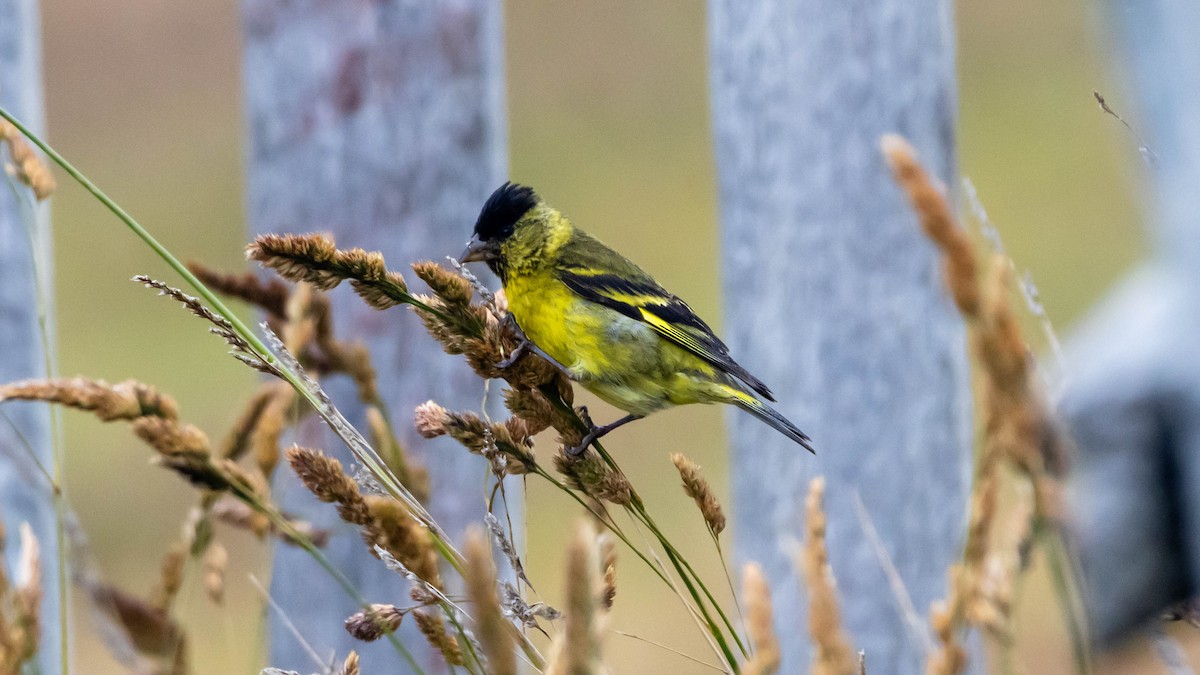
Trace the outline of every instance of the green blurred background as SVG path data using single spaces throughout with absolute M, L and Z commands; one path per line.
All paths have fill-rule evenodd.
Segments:
M 506 27 L 511 174 L 536 186 L 578 222 L 628 252 L 707 317 L 720 318 L 712 146 L 708 119 L 704 3 L 697 0 L 581 3 L 509 0 Z M 1103 90 L 1118 109 L 1130 111 L 1109 72 L 1109 55 L 1090 3 L 1014 0 L 1005 3 L 965 2 L 958 5 L 961 171 L 972 179 L 1019 268 L 1031 269 L 1053 323 L 1062 333 L 1144 251 L 1133 189 L 1139 169 L 1136 148 L 1124 130 L 1097 110 L 1090 91 Z M 42 3 L 48 121 L 50 141 L 182 256 L 237 270 L 244 242 L 238 5 L 231 0 L 46 0 Z M 61 371 L 118 381 L 133 376 L 176 395 L 186 418 L 218 437 L 256 381 L 197 322 L 127 280 L 138 272 L 171 279 L 165 267 L 82 190 L 66 183 L 53 200 Z M 72 413 L 66 416 L 69 494 L 94 545 L 99 564 L 113 581 L 141 593 L 150 589 L 163 548 L 175 538 L 194 494 L 174 477 L 148 463 L 149 453 L 124 429 Z M 650 507 L 690 547 L 709 579 L 719 573 L 692 505 L 678 492 L 666 452 L 683 450 L 703 464 L 722 495 L 726 495 L 722 414 L 711 408 L 673 410 L 622 431 L 620 455 L 635 484 L 665 486 L 649 492 Z M 248 538 L 232 538 L 227 609 L 215 609 L 201 593 L 194 569 L 180 605 L 189 633 L 197 672 L 256 672 L 261 662 L 261 603 L 247 576 L 268 577 L 263 548 Z M 672 599 L 625 555 L 614 617 L 609 625 L 696 655 L 706 653 L 697 637 Z M 561 586 L 560 545 L 574 512 L 559 495 L 530 484 L 529 572 L 553 603 Z M 1046 585 L 1036 579 L 1022 589 L 1019 653 L 1031 672 L 1054 672 L 1068 658 Z M 690 672 L 694 669 L 658 648 L 612 634 L 606 644 L 615 672 Z M 81 673 L 115 672 L 82 605 L 74 616 Z M 681 447 L 675 428 L 689 429 Z

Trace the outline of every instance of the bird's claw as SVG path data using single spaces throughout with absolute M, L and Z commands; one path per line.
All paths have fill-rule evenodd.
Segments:
M 577 458 L 583 455 L 598 436 L 600 429 L 591 420 L 587 406 L 579 406 L 576 411 L 581 421 L 588 427 L 588 431 L 584 436 L 579 444 L 574 446 L 566 447 L 565 451 L 568 456 L 573 458 Z
M 523 338 L 509 355 L 495 365 L 499 370 L 505 370 L 513 366 L 527 351 L 531 343 L 527 338 Z

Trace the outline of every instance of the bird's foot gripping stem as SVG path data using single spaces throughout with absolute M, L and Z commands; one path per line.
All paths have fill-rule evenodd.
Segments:
M 567 455 L 571 457 L 579 457 L 597 440 L 615 429 L 628 423 L 642 418 L 642 415 L 629 414 L 607 425 L 597 426 L 592 423 L 585 407 L 581 409 L 583 419 L 591 428 L 578 445 L 566 449 Z

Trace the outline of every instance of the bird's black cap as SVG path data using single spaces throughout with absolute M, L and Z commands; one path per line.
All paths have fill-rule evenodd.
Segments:
M 506 182 L 494 191 L 485 203 L 475 225 L 474 234 L 481 242 L 504 240 L 512 234 L 516 222 L 538 204 L 539 198 L 532 188 L 510 182 Z

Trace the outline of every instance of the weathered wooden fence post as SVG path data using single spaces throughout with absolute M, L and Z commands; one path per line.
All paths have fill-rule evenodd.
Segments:
M 1194 37 L 1200 29 L 1200 4 L 1167 0 L 1111 0 L 1106 3 L 1120 57 L 1114 60 L 1125 73 L 1133 103 L 1114 95 L 1109 99 L 1130 121 L 1141 138 L 1130 138 L 1130 147 L 1144 139 L 1150 192 L 1145 212 L 1155 244 L 1153 257 L 1130 275 L 1086 319 L 1066 344 L 1066 384 L 1062 406 L 1079 448 L 1072 484 L 1073 505 L 1093 635 L 1100 647 L 1113 647 L 1158 618 L 1166 605 L 1194 596 L 1200 580 L 1200 327 L 1200 87 L 1200 43 Z M 1125 133 L 1114 120 L 1113 133 Z
M 811 0 L 804 2 L 710 0 L 711 79 L 723 237 L 725 328 L 734 355 L 775 389 L 783 412 L 813 437 L 818 456 L 812 457 L 766 427 L 738 414 L 731 417 L 732 469 L 737 557 L 761 562 L 773 589 L 778 633 L 785 636 L 783 672 L 802 672 L 809 667 L 805 595 L 789 560 L 788 541 L 800 537 L 803 495 L 810 477 L 825 474 L 831 568 L 837 578 L 846 624 L 858 647 L 865 649 L 872 673 L 921 673 L 924 654 L 911 622 L 904 621 L 879 560 L 857 516 L 855 503 L 860 497 L 919 612 L 926 617 L 930 602 L 945 595 L 947 565 L 957 558 L 963 534 L 971 452 L 971 421 L 964 328 L 943 290 L 935 251 L 924 239 L 879 153 L 880 134 L 898 132 L 912 141 L 927 165 L 948 185 L 955 185 L 955 56 L 951 3 L 945 0 Z
M 392 267 L 403 269 L 409 262 L 459 254 L 485 197 L 505 179 L 506 157 L 502 67 L 501 4 L 490 0 L 449 0 L 438 2 L 317 3 L 243 0 L 242 7 L 246 37 L 245 86 L 248 126 L 249 218 L 254 231 L 331 231 L 343 245 L 383 251 Z M 349 295 L 337 304 L 338 332 L 368 343 L 380 372 L 379 387 L 406 442 L 429 468 L 432 479 L 432 514 L 453 534 L 481 516 L 479 490 L 486 468 L 477 458 L 443 447 L 427 455 L 411 428 L 412 408 L 430 397 L 452 407 L 478 407 L 483 386 L 464 363 L 442 353 L 411 314 L 398 310 L 380 314 Z M 292 550 L 278 549 L 271 592 L 301 633 L 318 651 L 360 649 L 342 629 L 342 619 L 356 608 L 308 559 Z M 343 528 L 330 545 L 329 556 L 372 601 L 402 603 L 408 594 L 404 583 L 365 552 L 359 537 Z M 311 670 L 309 660 L 281 621 L 271 619 L 272 665 Z M 399 658 L 384 644 L 366 647 L 370 668 L 402 668 Z M 411 625 L 404 628 L 405 640 L 429 672 L 442 672 Z M 285 503 L 313 505 L 289 477 L 279 487 Z M 353 393 L 331 390 L 339 404 L 353 400 Z
M 11 571 L 20 551 L 18 526 L 29 521 L 41 545 L 44 591 L 39 669 L 44 673 L 60 673 L 59 591 L 57 569 L 58 552 L 52 490 L 27 454 L 31 450 L 44 467 L 53 467 L 52 434 L 48 407 L 40 404 L 16 403 L 6 406 L 4 413 L 13 423 L 0 422 L 0 516 L 9 535 L 5 553 L 8 567 Z M 10 190 L 5 176 L 0 191 L 0 355 L 0 383 L 47 375 L 42 329 L 39 320 L 38 283 L 42 284 L 42 311 L 51 314 L 49 208 L 34 203 L 27 189 Z M 37 0 L 0 0 L 0 104 L 38 133 L 44 130 L 41 54 L 41 29 Z

